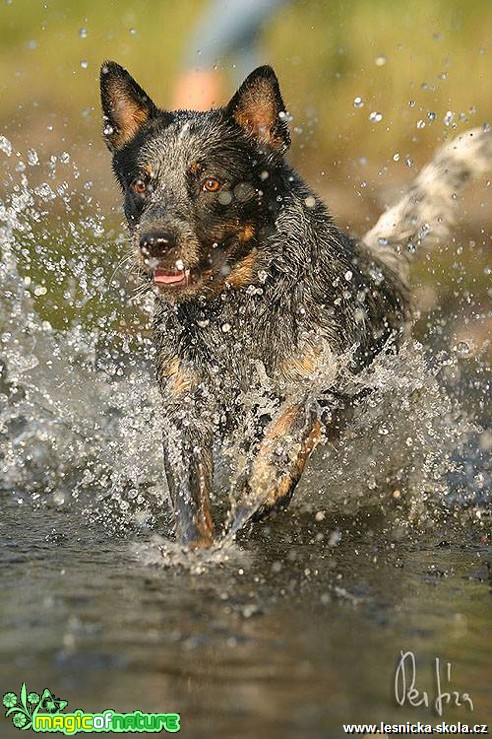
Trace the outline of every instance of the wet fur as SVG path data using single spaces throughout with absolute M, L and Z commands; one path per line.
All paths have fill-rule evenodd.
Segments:
M 175 514 L 178 539 L 192 546 L 209 546 L 215 536 L 211 513 L 213 451 L 218 442 L 234 447 L 235 457 L 230 494 L 236 503 L 236 519 L 230 523 L 235 531 L 244 521 L 289 500 L 309 455 L 323 434 L 332 434 L 331 424 L 354 392 L 351 380 L 382 351 L 396 351 L 412 311 L 403 258 L 393 249 L 383 249 L 377 232 L 363 244 L 336 228 L 326 207 L 282 157 L 289 145 L 287 117 L 274 72 L 265 66 L 252 73 L 226 107 L 206 112 L 159 110 L 126 71 L 111 61 L 102 68 L 101 87 L 106 142 L 113 154 L 113 167 L 123 192 L 134 252 L 142 277 L 155 292 L 154 340 L 157 352 L 157 375 L 162 395 L 164 454 L 166 475 Z M 178 263 L 188 270 L 180 289 L 154 286 L 155 269 L 175 270 Z M 218 193 L 204 192 L 204 178 L 214 177 L 222 184 Z M 139 177 L 148 185 L 142 197 L 134 189 Z

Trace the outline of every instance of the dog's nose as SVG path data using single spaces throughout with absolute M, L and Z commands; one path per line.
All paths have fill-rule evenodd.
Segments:
M 158 257 L 166 253 L 171 247 L 175 245 L 175 237 L 169 232 L 158 231 L 154 230 L 142 234 L 139 243 L 140 248 L 145 256 Z

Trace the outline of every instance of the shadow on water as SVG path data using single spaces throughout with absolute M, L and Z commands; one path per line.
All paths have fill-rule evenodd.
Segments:
M 400 650 L 416 653 L 419 686 L 434 698 L 434 658 L 452 663 L 452 689 L 471 696 L 475 709 L 445 707 L 443 719 L 454 722 L 492 721 L 490 598 L 490 475 L 486 465 L 491 438 L 486 429 L 487 365 L 480 359 L 469 359 L 464 348 L 452 352 L 441 337 L 429 337 L 436 347 L 429 362 L 422 347 L 412 347 L 365 379 L 373 392 L 355 416 L 342 446 L 321 448 L 298 492 L 300 506 L 240 533 L 238 541 L 210 552 L 186 554 L 168 540 L 170 526 L 162 484 L 158 438 L 158 397 L 141 360 L 135 360 L 129 346 L 93 314 L 94 330 L 72 321 L 70 330 L 56 331 L 36 309 L 40 292 L 26 276 L 26 263 L 50 234 L 39 215 L 58 196 L 70 212 L 73 202 L 67 188 L 34 191 L 22 173 L 9 203 L 2 203 L 0 320 L 3 346 L 0 385 L 0 443 L 2 516 L 0 522 L 0 692 L 48 688 L 74 708 L 180 712 L 185 737 L 342 737 L 342 722 L 437 723 L 438 717 L 425 707 L 400 707 L 395 702 L 394 675 Z M 86 220 L 78 208 L 79 236 L 90 254 L 100 251 L 100 222 Z M 90 264 L 76 272 L 76 281 L 96 303 L 104 292 L 104 279 L 90 279 Z M 15 739 L 19 731 L 2 718 L 1 737 Z M 142 338 L 136 352 L 151 360 L 149 343 Z M 452 397 L 467 405 L 466 417 Z

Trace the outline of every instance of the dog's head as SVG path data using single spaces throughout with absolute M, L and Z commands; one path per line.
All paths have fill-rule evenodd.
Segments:
M 101 91 L 105 140 L 113 155 L 113 168 L 125 195 L 124 209 L 130 228 L 135 253 L 141 269 L 163 298 L 173 301 L 189 299 L 198 295 L 213 296 L 226 287 L 239 287 L 253 281 L 258 264 L 258 248 L 271 228 L 281 204 L 283 154 L 289 146 L 287 117 L 276 77 L 271 67 L 263 66 L 251 73 L 227 105 L 207 112 L 183 111 L 167 112 L 159 109 L 125 69 L 113 62 L 107 62 L 101 68 Z

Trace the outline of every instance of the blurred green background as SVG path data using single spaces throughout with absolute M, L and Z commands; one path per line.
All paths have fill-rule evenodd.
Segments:
M 404 184 L 409 182 L 440 142 L 470 127 L 492 121 L 491 69 L 492 7 L 490 0 L 331 0 L 295 0 L 280 7 L 263 26 L 258 42 L 258 62 L 272 64 L 278 73 L 286 105 L 293 117 L 292 163 L 326 199 L 340 226 L 362 234 Z M 99 66 L 104 59 L 114 59 L 127 67 L 161 107 L 171 106 L 193 29 L 211 4 L 205 0 L 104 0 L 0 0 L 0 83 L 1 87 L 0 130 L 20 153 L 34 148 L 42 161 L 66 151 L 81 175 L 72 188 L 71 218 L 78 196 L 82 202 L 90 189 L 91 207 L 104 217 L 104 233 L 98 237 L 112 259 L 125 248 L 118 236 L 124 232 L 119 206 L 119 193 L 112 180 L 109 155 L 101 141 L 98 78 Z M 432 260 L 420 259 L 413 273 L 423 309 L 467 293 L 478 314 L 486 307 L 492 207 L 490 183 L 484 178 L 465 196 L 456 238 Z M 237 84 L 234 55 L 218 59 L 225 101 Z M 78 246 L 62 235 L 54 239 L 56 255 L 72 256 Z M 8 173 L 16 164 L 0 152 L 0 169 L 4 188 L 11 187 Z M 54 279 L 43 271 L 43 249 L 37 264 L 30 265 L 38 284 Z M 46 216 L 56 235 L 62 211 L 54 202 Z

